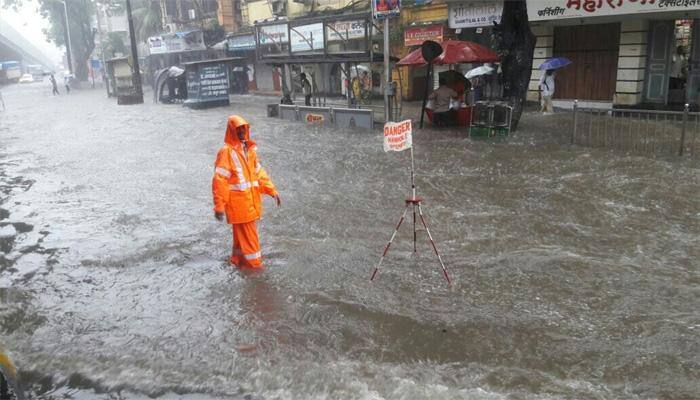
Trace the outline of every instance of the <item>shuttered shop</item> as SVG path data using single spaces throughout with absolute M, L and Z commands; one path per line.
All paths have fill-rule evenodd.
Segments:
M 612 101 L 615 93 L 620 37 L 620 23 L 604 24 L 555 27 L 554 32 L 554 45 L 553 52 L 555 57 L 565 57 L 571 60 L 572 64 L 557 71 L 555 98 L 560 99 L 574 99 L 604 101 Z

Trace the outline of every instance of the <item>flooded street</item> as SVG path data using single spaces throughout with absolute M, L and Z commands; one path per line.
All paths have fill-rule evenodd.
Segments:
M 0 340 L 18 365 L 24 386 L 33 395 L 101 398 L 279 399 L 699 399 L 700 390 L 700 163 L 695 159 L 654 159 L 567 145 L 566 135 L 556 131 L 556 120 L 527 114 L 521 122 L 522 130 L 502 144 L 471 140 L 453 132 L 425 130 L 414 134 L 418 189 L 433 235 L 454 283 L 447 288 L 424 231 L 419 231 L 418 254 L 413 256 L 411 225 L 404 225 L 375 281 L 368 280 L 400 214 L 410 188 L 408 152 L 384 154 L 380 132 L 338 131 L 267 118 L 264 106 L 277 98 L 234 96 L 230 107 L 196 111 L 174 105 L 150 104 L 120 107 L 101 90 L 84 90 L 53 98 L 46 83 L 2 88 L 7 109 L 0 116 Z M 281 209 L 267 197 L 260 232 L 266 270 L 256 275 L 241 274 L 228 265 L 231 243 L 230 226 L 214 220 L 210 188 L 214 158 L 223 141 L 226 117 L 238 113 L 249 120 L 261 161 L 282 195 Z

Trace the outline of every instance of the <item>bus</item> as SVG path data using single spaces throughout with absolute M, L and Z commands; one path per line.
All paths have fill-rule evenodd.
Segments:
M 0 84 L 17 83 L 22 74 L 20 62 L 18 61 L 0 61 Z
M 42 65 L 27 65 L 27 73 L 32 75 L 33 78 L 35 82 L 38 82 L 43 81 L 44 77 L 44 69 Z

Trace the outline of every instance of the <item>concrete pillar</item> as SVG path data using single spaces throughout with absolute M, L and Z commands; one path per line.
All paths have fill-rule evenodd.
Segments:
M 553 57 L 554 30 L 554 26 L 542 25 L 537 26 L 532 26 L 531 29 L 536 38 L 536 44 L 533 57 L 532 69 L 532 73 L 527 96 L 527 101 L 538 101 L 538 84 L 541 77 L 544 72 L 538 69 L 539 65 L 547 59 Z
M 616 91 L 613 101 L 614 105 L 635 105 L 643 102 L 643 93 L 646 76 L 647 54 L 648 28 L 649 24 L 648 20 L 638 19 L 626 20 L 621 22 L 620 43 L 617 74 Z

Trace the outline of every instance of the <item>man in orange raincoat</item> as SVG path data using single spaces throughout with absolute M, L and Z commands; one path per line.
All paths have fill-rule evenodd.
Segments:
M 239 267 L 257 268 L 262 267 L 262 259 L 256 223 L 262 214 L 262 205 L 261 194 L 265 194 L 275 198 L 278 207 L 281 203 L 280 196 L 271 180 L 257 160 L 256 143 L 250 139 L 250 128 L 248 122 L 238 115 L 229 116 L 225 136 L 225 144 L 218 152 L 215 164 L 215 170 L 212 182 L 215 218 L 222 222 L 225 214 L 227 222 L 232 225 L 233 235 L 233 250 L 231 258 L 231 263 Z

